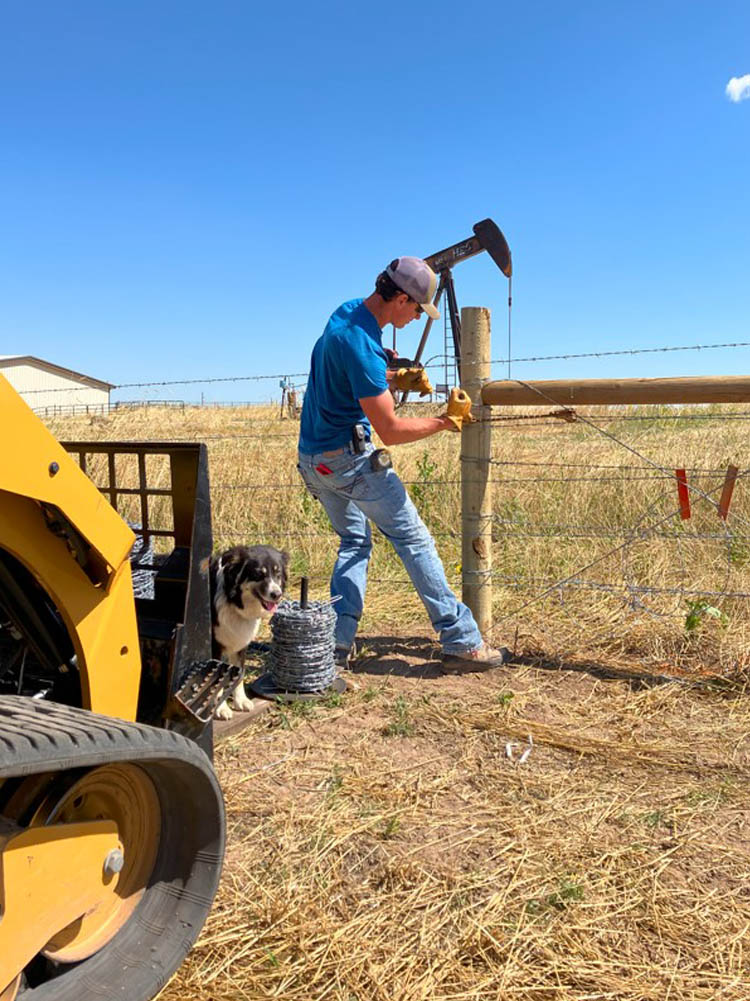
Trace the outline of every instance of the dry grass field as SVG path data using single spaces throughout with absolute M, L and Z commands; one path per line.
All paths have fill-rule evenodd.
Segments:
M 492 474 L 494 497 L 493 555 L 495 641 L 514 646 L 516 652 L 561 661 L 593 656 L 606 664 L 647 667 L 662 672 L 743 674 L 747 657 L 750 596 L 750 493 L 747 482 L 747 420 L 737 418 L 737 408 L 598 410 L 599 431 L 586 424 L 529 418 L 528 411 L 494 425 Z M 292 580 L 307 573 L 315 596 L 325 597 L 337 544 L 321 506 L 304 492 L 296 470 L 296 421 L 279 419 L 277 406 L 238 408 L 138 409 L 100 417 L 79 417 L 48 422 L 59 439 L 200 439 L 208 444 L 215 544 L 218 549 L 240 542 L 268 541 L 288 550 L 292 557 Z M 446 433 L 393 450 L 395 465 L 432 532 L 451 581 L 460 592 L 460 481 L 459 436 Z M 390 544 L 376 534 L 363 629 L 430 627 Z M 718 500 L 729 463 L 740 468 L 728 519 L 723 522 L 707 497 Z M 693 491 L 691 520 L 679 519 L 675 468 L 686 468 Z M 123 513 L 137 521 L 138 509 L 124 497 Z
M 229 817 L 229 849 L 219 900 L 195 952 L 163 995 L 164 1001 L 229 1001 L 277 997 L 298 1001 L 452 1001 L 474 999 L 662 1001 L 745 999 L 750 995 L 748 953 L 750 849 L 747 806 L 749 712 L 747 703 L 670 685 L 637 688 L 623 681 L 603 681 L 584 673 L 516 667 L 486 677 L 444 678 L 428 660 L 430 642 L 391 640 L 373 644 L 352 678 L 358 688 L 313 710 L 274 709 L 217 751 Z M 518 756 L 532 738 L 534 750 L 522 765 Z
M 587 425 L 517 416 L 493 428 L 495 640 L 515 647 L 514 665 L 492 674 L 461 678 L 441 677 L 428 621 L 385 541 L 375 543 L 362 650 L 348 691 L 315 705 L 274 707 L 216 751 L 230 821 L 227 863 L 216 908 L 187 963 L 161 996 L 166 1001 L 228 1001 L 277 997 L 297 1001 L 462 1001 L 466 999 L 676 1001 L 750 998 L 750 832 L 746 790 L 750 773 L 750 705 L 746 695 L 750 578 L 750 504 L 746 495 L 746 422 L 718 408 L 675 411 L 599 411 L 596 420 L 616 441 Z M 323 512 L 300 488 L 295 467 L 296 425 L 270 408 L 137 411 L 49 422 L 60 439 L 205 439 L 209 449 L 216 548 L 240 541 L 276 542 L 292 554 L 293 581 L 308 573 L 314 597 L 323 597 L 336 549 Z M 460 589 L 459 436 L 446 435 L 394 450 L 395 460 L 438 544 L 452 582 Z M 729 462 L 741 470 L 726 523 L 708 500 L 694 493 L 692 519 L 680 520 L 673 469 L 685 467 L 690 482 L 717 500 Z

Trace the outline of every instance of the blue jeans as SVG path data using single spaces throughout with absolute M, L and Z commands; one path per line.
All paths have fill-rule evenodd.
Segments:
M 349 649 L 354 640 L 363 608 L 367 577 L 367 568 L 372 548 L 370 520 L 393 545 L 417 591 L 439 636 L 444 653 L 463 653 L 478 648 L 483 640 L 469 608 L 458 601 L 449 585 L 433 540 L 394 469 L 375 471 L 370 467 L 370 455 L 375 447 L 368 443 L 365 453 L 355 455 L 349 447 L 335 456 L 299 454 L 298 468 L 309 492 L 322 503 L 340 540 L 338 554 L 331 581 L 331 596 L 340 596 L 334 607 L 337 613 L 336 646 Z M 320 472 L 315 468 L 319 463 L 330 469 L 330 473 Z

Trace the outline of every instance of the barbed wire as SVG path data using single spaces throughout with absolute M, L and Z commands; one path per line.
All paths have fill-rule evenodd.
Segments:
M 329 531 L 317 532 L 292 532 L 282 529 L 276 529 L 277 537 L 290 538 L 323 538 L 331 540 L 335 540 L 339 538 L 332 527 Z M 215 536 L 219 538 L 248 539 L 249 530 L 241 531 L 234 529 L 222 530 L 214 531 Z M 460 532 L 434 531 L 430 533 L 433 538 L 443 538 L 460 539 Z M 380 537 L 373 535 L 373 543 L 385 542 L 385 537 Z
M 291 538 L 330 539 L 336 537 L 333 529 L 327 532 L 293 532 L 282 529 L 277 529 L 275 533 L 277 537 L 288 539 Z M 251 530 L 239 531 L 235 529 L 221 529 L 214 532 L 215 538 L 238 539 L 248 539 Z
M 692 414 L 613 415 L 587 415 L 589 423 L 599 425 L 612 423 L 674 421 L 750 421 L 750 412 L 728 412 L 730 413 Z M 580 416 L 577 411 L 570 410 L 571 417 L 567 418 L 557 414 L 523 415 L 518 414 L 494 416 L 480 421 L 481 423 L 500 424 L 513 427 L 535 425 L 543 428 L 556 427 L 562 423 L 577 424 Z M 548 424 L 538 424 L 542 420 L 548 421 Z
M 222 434 L 178 437 L 170 435 L 168 441 L 165 442 L 165 437 L 151 438 L 138 437 L 130 439 L 117 439 L 125 443 L 129 442 L 151 444 L 192 443 L 198 444 L 211 441 L 259 440 L 283 438 L 298 439 L 298 433 L 276 433 L 271 432 L 260 434 Z M 76 439 L 82 443 L 94 446 L 101 443 L 107 439 Z
M 651 470 L 649 466 L 625 464 L 567 463 L 505 459 L 485 459 L 469 456 L 461 456 L 459 460 L 463 463 L 486 463 L 498 467 L 617 471 L 642 473 Z M 297 437 L 297 435 L 280 434 L 234 435 L 195 436 L 178 438 L 170 436 L 170 442 L 183 443 L 199 443 L 205 441 L 244 440 L 262 440 L 269 438 Z M 548 479 L 544 477 L 534 478 L 529 477 L 512 480 L 504 478 L 491 480 L 498 484 L 533 482 L 576 482 L 575 478 L 569 477 Z M 647 477 L 613 477 L 609 479 L 615 481 L 623 481 L 647 479 L 660 480 L 674 480 L 674 474 L 659 467 Z M 687 474 L 696 475 L 700 478 L 705 476 L 726 474 L 726 467 L 684 467 Z M 159 438 L 133 438 L 132 442 L 154 444 L 164 444 L 163 436 Z M 102 439 L 77 439 L 83 444 L 94 446 L 102 444 Z M 592 480 L 599 482 L 606 482 L 608 477 L 580 477 L 580 483 Z M 438 481 L 427 480 L 423 481 L 408 481 L 427 484 Z M 444 483 L 460 483 L 460 480 L 452 481 L 445 479 Z M 122 439 L 126 444 L 129 439 Z
M 606 351 L 536 356 L 492 360 L 489 364 L 500 364 L 579 359 L 681 351 L 721 349 L 750 347 L 750 342 L 728 342 L 724 343 L 636 348 Z M 303 372 L 251 375 L 224 377 L 212 377 L 170 380 L 155 380 L 115 384 L 111 385 L 113 390 L 185 385 L 218 384 L 301 378 L 306 380 L 310 372 Z M 96 387 L 82 386 L 73 390 L 69 387 L 24 390 L 22 396 L 42 393 L 82 391 Z M 443 368 L 444 364 L 438 362 L 424 366 L 428 368 Z
M 603 592 L 623 597 L 627 594 L 658 594 L 693 597 L 728 598 L 742 600 L 750 599 L 750 592 L 740 591 L 720 591 L 698 588 L 687 589 L 683 588 L 654 587 L 646 585 L 614 585 L 602 582 L 573 580 L 561 582 L 552 581 L 542 578 L 526 578 L 521 575 L 494 573 L 489 575 L 493 579 L 513 584 L 520 590 L 530 587 L 549 586 L 550 592 L 561 590 L 574 590 Z M 409 587 L 413 587 L 413 582 L 408 578 L 368 576 L 368 582 Z M 310 581 L 320 581 L 328 583 L 330 579 L 327 574 L 313 574 L 303 571 Z
M 368 576 L 368 582 L 370 583 L 394 585 L 403 587 L 414 588 L 413 582 L 407 578 L 385 578 L 377 576 Z M 295 581 L 305 575 L 310 583 L 322 582 L 327 585 L 330 581 L 330 576 L 325 574 L 314 574 L 307 571 L 303 571 L 298 575 L 294 575 Z
M 254 483 L 216 483 L 211 486 L 211 490 L 235 490 L 248 489 L 257 490 L 262 489 L 281 490 L 285 489 L 306 490 L 301 479 L 299 482 L 262 484 Z M 461 480 L 408 480 L 401 478 L 401 482 L 407 486 L 423 486 L 427 487 L 451 485 L 456 486 L 460 485 Z
M 562 463 L 543 461 L 515 460 L 503 460 L 489 459 L 488 462 L 493 465 L 503 466 L 507 465 L 528 468 L 588 469 L 630 471 L 642 471 L 650 468 L 650 466 L 623 464 Z M 723 474 L 727 471 L 725 467 L 694 467 L 684 467 L 687 473 Z M 667 473 L 668 478 L 673 478 L 673 474 Z
M 112 384 L 112 391 L 128 388 L 148 388 L 166 386 L 216 384 L 224 383 L 245 382 L 299 378 L 307 379 L 309 372 L 302 373 L 288 373 L 253 375 L 225 377 L 213 377 L 171 380 L 160 380 Z M 22 395 L 57 392 L 72 392 L 70 387 L 25 390 Z M 75 391 L 82 391 L 97 387 L 85 386 L 75 387 Z
M 655 482 L 676 479 L 675 475 L 654 473 L 650 474 L 625 476 L 618 477 L 612 476 L 568 477 L 531 477 L 509 478 L 491 478 L 490 482 L 494 485 L 507 486 L 514 486 L 524 484 L 533 484 L 550 483 L 554 484 L 583 483 L 608 483 L 615 482 L 624 484 L 638 482 Z M 692 474 L 694 479 L 709 478 L 707 473 Z
M 260 433 L 241 433 L 174 435 L 169 434 L 169 441 L 179 443 L 188 442 L 192 443 L 278 439 L 286 439 L 297 441 L 299 437 L 299 431 L 285 432 L 268 431 Z M 715 415 L 655 415 L 633 418 L 640 421 L 645 420 L 658 421 L 668 419 L 682 420 L 701 419 L 750 419 L 750 411 L 729 414 L 725 417 L 719 414 Z M 536 465 L 556 468 L 616 469 L 621 470 L 646 468 L 624 465 L 602 465 L 585 463 L 577 464 L 561 464 L 540 462 Z M 163 435 L 159 437 L 138 437 L 131 439 L 120 439 L 126 442 L 130 440 L 136 442 L 164 444 L 165 440 Z M 489 459 L 490 464 L 507 465 L 535 465 L 531 463 L 518 462 L 514 460 L 497 460 Z M 581 422 L 597 428 L 596 420 L 581 414 Z M 102 440 L 98 438 L 79 438 L 82 443 L 94 445 Z M 461 461 L 473 461 L 467 459 L 463 456 Z
M 602 582 L 578 580 L 574 579 L 558 582 L 543 578 L 526 578 L 522 575 L 507 574 L 492 572 L 489 576 L 493 579 L 515 584 L 520 588 L 531 587 L 548 587 L 551 593 L 560 588 L 570 590 L 596 590 L 619 595 L 623 592 L 642 594 L 664 594 L 693 597 L 724 597 L 738 599 L 750 599 L 750 592 L 738 591 L 720 591 L 697 588 L 672 588 L 624 583 L 618 586 Z
M 592 352 L 559 354 L 555 355 L 522 357 L 506 359 L 494 359 L 489 364 L 501 364 L 558 360 L 566 360 L 586 358 L 595 358 L 652 353 L 662 353 L 680 351 L 722 349 L 731 348 L 750 347 L 750 342 L 729 342 L 723 343 L 673 346 L 666 346 L 650 348 L 639 348 Z
M 628 476 L 548 477 L 492 478 L 488 481 L 494 485 L 509 486 L 549 483 L 560 484 L 592 482 L 597 483 L 615 482 L 620 483 L 676 481 L 676 474 L 654 472 L 643 475 Z M 305 490 L 304 484 L 300 481 L 281 483 L 254 482 L 236 483 L 213 483 L 211 487 L 212 491 L 256 490 Z M 410 480 L 401 478 L 401 482 L 406 486 L 414 486 L 426 488 L 444 486 L 461 486 L 461 479 L 430 479 Z M 694 479 L 710 479 L 712 475 L 725 474 L 725 469 L 699 471 L 688 469 Z
M 585 525 L 542 523 L 528 525 L 515 521 L 493 516 L 493 523 L 515 531 L 500 533 L 520 537 L 540 538 L 552 535 L 561 538 L 620 538 L 627 535 L 635 541 L 642 541 L 653 538 L 670 539 L 677 541 L 725 541 L 729 537 L 735 541 L 750 541 L 750 535 L 725 531 L 712 533 L 677 531 L 666 532 L 652 531 L 648 528 L 634 531 L 626 527 L 589 526 Z

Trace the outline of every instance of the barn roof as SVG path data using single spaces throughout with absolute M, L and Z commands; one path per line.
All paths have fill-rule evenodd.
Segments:
M 0 369 L 11 365 L 26 364 L 72 380 L 92 388 L 112 390 L 115 385 L 55 364 L 51 362 L 29 355 L 0 355 Z

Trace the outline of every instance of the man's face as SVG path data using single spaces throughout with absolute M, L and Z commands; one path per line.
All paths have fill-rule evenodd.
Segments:
M 403 292 L 393 300 L 395 305 L 393 312 L 392 324 L 399 330 L 415 319 L 417 319 L 423 312 L 421 306 Z

